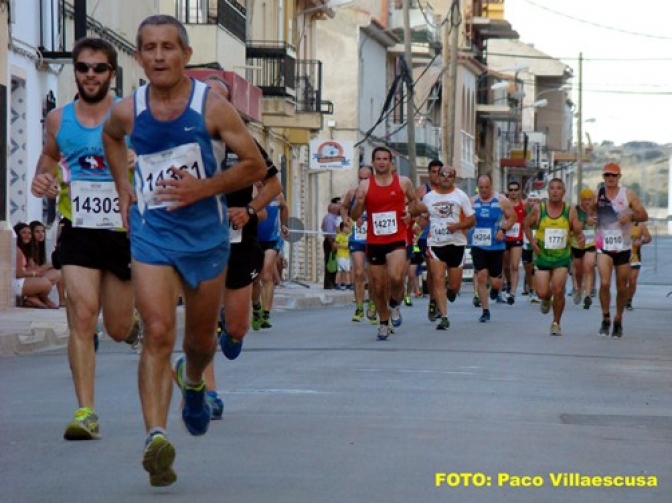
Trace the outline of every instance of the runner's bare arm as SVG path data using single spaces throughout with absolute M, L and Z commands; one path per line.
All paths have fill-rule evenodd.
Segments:
M 206 184 L 208 191 L 208 196 L 235 191 L 251 185 L 266 176 L 267 168 L 254 140 L 235 108 L 224 97 L 209 92 L 206 104 L 206 122 L 208 129 L 214 137 L 222 139 L 227 147 L 237 154 L 239 162 L 230 168 L 218 174 Z
M 368 179 L 360 182 L 360 183 L 356 190 L 355 195 L 355 203 L 350 211 L 350 215 L 353 220 L 357 220 L 362 214 L 364 210 L 365 199 L 368 192 L 369 183 L 369 179 Z
M 535 203 L 530 212 L 527 216 L 524 221 L 524 232 L 527 239 L 532 247 L 537 254 L 539 250 L 538 246 L 532 232 L 532 229 L 537 226 L 539 221 L 540 213 L 539 203 Z
M 131 133 L 133 122 L 133 104 L 132 97 L 127 97 L 113 106 L 111 113 L 103 128 L 102 138 L 106 160 L 112 174 L 119 197 L 119 208 L 124 228 L 129 229 L 129 223 L 128 219 L 130 206 L 136 199 L 135 192 L 129 180 L 128 173 L 130 156 L 125 139 L 126 135 Z
M 583 224 L 578 217 L 578 213 L 575 206 L 571 206 L 569 213 L 569 220 L 570 226 L 572 231 L 576 237 L 580 248 L 584 248 L 585 242 L 585 237 L 583 231 Z
M 340 207 L 340 213 L 342 221 L 347 222 L 349 221 L 349 217 L 351 201 L 354 196 L 356 189 L 349 189 L 343 197 L 342 199 L 342 203 Z
M 641 235 L 640 239 L 643 245 L 644 244 L 648 244 L 652 241 L 652 237 L 648 229 L 648 227 L 645 223 L 641 223 L 640 225 L 641 229 Z
M 132 127 L 133 107 L 132 97 L 127 97 L 113 106 L 111 113 L 103 128 L 102 138 L 106 160 L 109 166 L 116 185 L 119 191 L 120 182 L 124 182 L 128 185 L 128 166 L 129 154 L 127 145 L 125 139 L 126 135 L 130 133 Z
M 278 196 L 279 206 L 280 224 L 282 237 L 286 239 L 289 235 L 288 221 L 289 217 L 289 208 L 283 195 L 279 194 Z
M 411 214 L 419 214 L 414 212 L 416 207 L 419 201 L 416 191 L 410 179 L 404 176 L 400 177 L 400 182 L 406 196 L 408 209 Z
M 410 212 L 412 216 L 416 217 L 417 216 L 423 215 L 423 213 L 428 213 L 428 209 L 426 205 L 426 204 L 421 201 L 417 201 L 413 208 L 409 208 L 409 212 Z M 425 218 L 428 218 L 428 216 L 426 217 L 422 216 Z
M 632 190 L 628 189 L 628 198 L 631 210 L 632 210 L 631 218 L 633 222 L 644 222 L 648 221 L 648 214 L 646 210 L 641 203 L 639 198 L 636 193 Z
M 512 228 L 516 224 L 517 220 L 517 216 L 509 199 L 505 197 L 500 195 L 499 197 L 499 201 L 506 219 L 504 223 L 499 227 L 505 232 Z
M 36 166 L 36 171 L 31 184 L 31 193 L 36 197 L 41 197 L 46 196 L 52 198 L 58 196 L 58 188 L 55 184 L 56 176 L 56 172 L 60 158 L 60 151 L 56 140 L 56 136 L 60 127 L 62 112 L 62 107 L 50 112 L 45 119 L 45 134 L 44 145 Z

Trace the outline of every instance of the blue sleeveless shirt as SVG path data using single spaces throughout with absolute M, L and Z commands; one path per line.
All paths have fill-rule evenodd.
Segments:
M 104 124 L 109 114 L 97 125 L 93 127 L 83 126 L 76 117 L 75 101 L 65 105 L 62 109 L 60 128 L 56 136 L 56 141 L 64 161 L 60 163 L 63 174 L 62 178 L 65 183 L 69 184 L 74 181 L 103 182 L 113 182 L 112 175 L 104 155 L 102 140 L 102 132 Z M 66 190 L 60 195 L 58 205 L 60 213 L 69 220 L 73 221 L 70 190 Z M 120 101 L 116 97 L 115 102 Z
M 366 245 L 367 240 L 366 239 L 368 224 L 368 219 L 366 211 L 364 211 L 361 216 L 363 220 L 362 226 L 358 226 L 354 220 L 348 242 L 351 244 Z M 355 195 L 351 199 L 349 211 L 351 211 L 354 206 L 355 202 Z
M 280 207 L 279 202 L 276 198 L 265 207 L 267 214 L 267 218 L 259 222 L 257 228 L 257 238 L 259 242 L 267 242 L 278 241 L 280 237 L 279 232 L 279 213 Z
M 496 241 L 495 237 L 499 228 L 501 220 L 503 216 L 503 211 L 496 194 L 490 201 L 484 202 L 478 197 L 475 199 L 473 207 L 475 212 L 475 224 L 471 239 L 472 246 L 485 250 L 495 251 L 506 249 L 506 240 Z
M 228 242 L 228 215 L 225 198 L 216 196 L 200 200 L 188 206 L 168 212 L 163 204 L 157 201 L 154 194 L 157 180 L 171 177 L 170 166 L 177 167 L 198 178 L 212 178 L 220 171 L 224 153 L 224 143 L 209 136 L 205 122 L 205 104 L 209 87 L 191 78 L 192 86 L 189 104 L 177 119 L 161 122 L 153 116 L 149 107 L 149 84 L 138 88 L 134 94 L 135 120 L 130 138 L 138 157 L 135 172 L 135 188 L 138 202 L 131 207 L 130 218 L 131 224 L 131 240 L 137 239 L 162 249 L 183 252 L 206 251 L 223 245 Z

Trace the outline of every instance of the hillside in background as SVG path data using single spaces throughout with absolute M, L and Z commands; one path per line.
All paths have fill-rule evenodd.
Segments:
M 592 161 L 584 165 L 584 184 L 594 189 L 602 180 L 601 170 L 605 163 L 614 162 L 620 165 L 622 170 L 622 183 L 636 191 L 643 203 L 651 213 L 651 217 L 665 218 L 667 214 L 668 200 L 669 165 L 672 152 L 672 144 L 660 145 L 649 142 L 631 142 L 617 147 L 606 142 L 601 145 L 592 145 Z

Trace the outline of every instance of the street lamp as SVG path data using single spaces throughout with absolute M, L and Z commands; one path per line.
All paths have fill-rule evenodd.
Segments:
M 549 89 L 544 90 L 537 94 L 536 96 L 537 100 L 542 95 L 554 92 L 565 91 L 572 89 L 572 85 L 567 83 L 557 88 Z

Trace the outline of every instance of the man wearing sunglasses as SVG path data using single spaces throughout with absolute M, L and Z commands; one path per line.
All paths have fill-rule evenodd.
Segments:
M 59 189 L 56 174 L 60 161 L 65 188 L 58 200 L 58 209 L 62 217 L 58 246 L 65 284 L 67 317 L 69 325 L 68 357 L 79 408 L 63 434 L 66 440 L 99 439 L 99 421 L 94 404 L 95 347 L 91 340 L 101 307 L 106 331 L 114 340 L 132 342 L 133 326 L 134 299 L 130 278 L 130 245 L 120 217 L 118 199 L 109 165 L 103 151 L 101 135 L 104 123 L 116 99 L 108 91 L 117 67 L 117 54 L 112 45 L 102 39 L 86 38 L 78 41 L 73 48 L 74 74 L 79 96 L 75 101 L 50 112 L 45 120 L 45 141 L 31 189 L 35 197 L 56 197 Z M 127 178 L 135 156 L 131 151 L 123 161 L 124 174 Z
M 597 212 L 597 232 L 596 236 L 597 266 L 600 279 L 599 299 L 602 310 L 602 320 L 598 335 L 608 337 L 610 328 L 612 337 L 620 338 L 623 334 L 622 316 L 628 299 L 628 280 L 631 270 L 630 262 L 632 245 L 631 240 L 631 228 L 634 222 L 644 222 L 648 220 L 648 214 L 634 191 L 619 185 L 621 174 L 620 165 L 608 162 L 603 168 L 604 186 L 598 190 L 591 208 Z M 612 329 L 610 314 L 610 291 L 612 271 L 615 271 L 617 296 L 616 297 L 616 310 Z
M 456 170 L 449 166 L 442 166 L 438 173 L 438 186 L 424 196 L 423 200 L 417 204 L 412 214 L 429 213 L 428 253 L 433 263 L 432 270 L 434 290 L 433 294 L 440 316 L 440 320 L 436 327 L 437 330 L 447 330 L 450 326 L 447 314 L 447 300 L 454 302 L 462 283 L 462 264 L 467 243 L 466 231 L 475 224 L 474 211 L 469 197 L 460 189 L 455 186 Z M 448 287 L 445 281 L 446 273 L 448 277 Z

